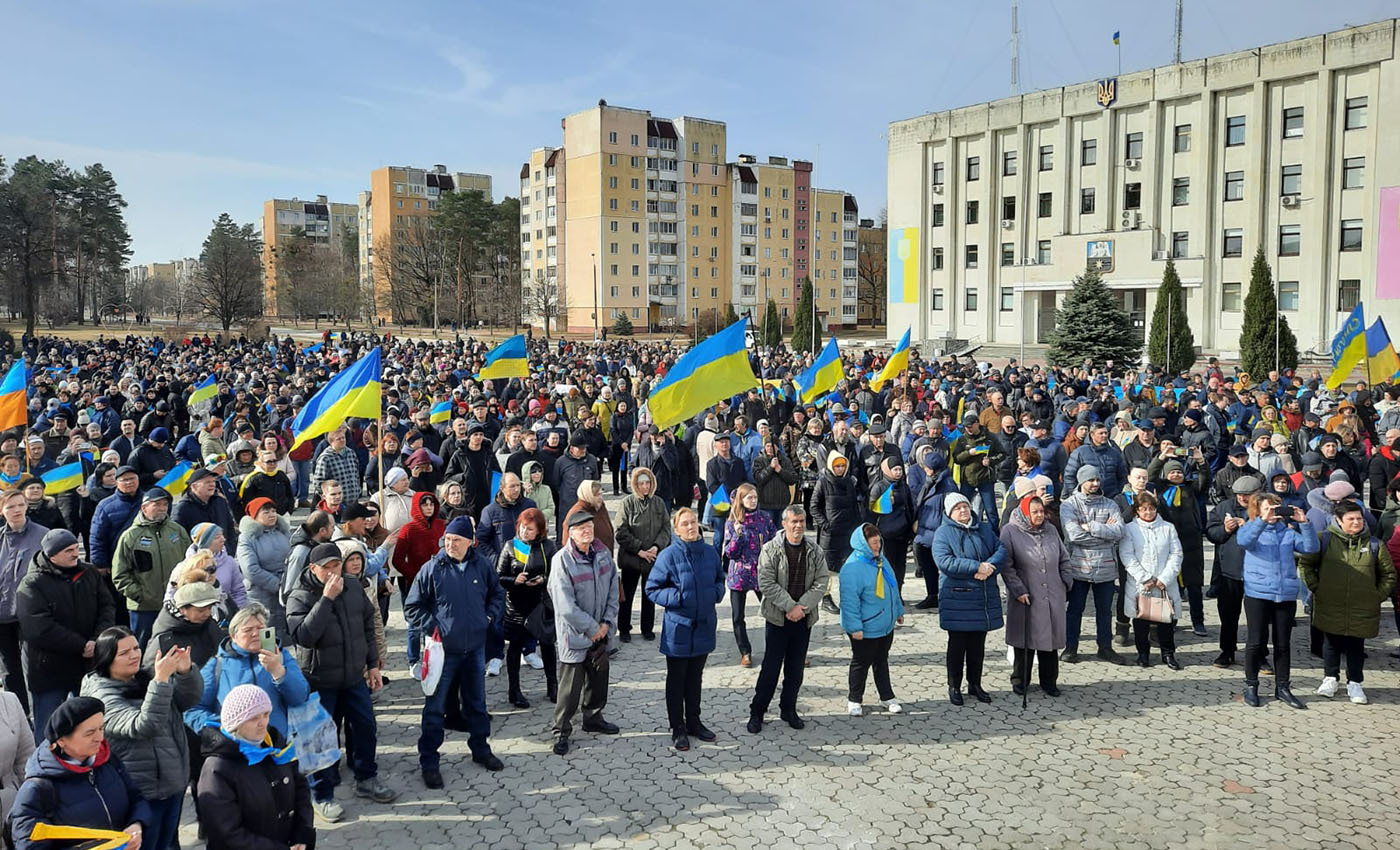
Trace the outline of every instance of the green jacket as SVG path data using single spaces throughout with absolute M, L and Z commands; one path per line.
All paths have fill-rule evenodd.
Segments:
M 1366 529 L 1356 536 L 1347 536 L 1334 522 L 1320 536 L 1322 544 L 1317 553 L 1299 555 L 1299 572 L 1305 584 L 1314 593 L 1312 624 L 1325 633 L 1364 638 L 1374 637 L 1378 634 L 1381 603 L 1393 593 L 1396 583 L 1396 573 L 1386 546 L 1372 540 Z
M 168 584 L 174 569 L 184 559 L 192 541 L 184 528 L 170 518 L 155 522 L 148 520 L 138 513 L 132 525 L 119 538 L 113 559 L 112 580 L 116 588 L 127 600 L 127 606 L 130 611 L 160 611 Z
M 980 429 L 976 436 L 965 434 L 961 435 L 950 448 L 954 462 L 959 466 L 961 484 L 975 486 L 994 481 L 997 468 L 1004 456 L 1001 446 L 997 440 L 984 429 Z M 985 466 L 982 462 L 983 458 L 989 459 Z M 985 452 L 974 451 L 985 447 Z

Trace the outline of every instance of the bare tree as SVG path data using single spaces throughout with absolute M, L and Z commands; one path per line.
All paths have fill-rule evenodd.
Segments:
M 414 216 L 391 240 L 381 235 L 375 247 L 375 267 L 381 274 L 381 280 L 388 288 L 391 311 L 395 322 L 411 320 L 423 325 L 431 324 L 436 316 L 448 263 L 448 247 L 430 217 Z
M 251 224 L 237 225 L 227 213 L 222 213 L 215 221 L 201 253 L 201 269 L 194 282 L 191 294 L 193 305 L 220 324 L 226 333 L 236 321 L 262 316 L 263 272 L 261 253 L 262 243 Z
M 560 309 L 560 294 L 556 276 L 526 280 L 521 290 L 522 304 L 526 320 L 535 319 L 542 321 L 546 339 L 550 337 L 551 321 L 558 317 Z
M 858 278 L 858 306 L 868 308 L 872 327 L 882 324 L 887 292 L 887 231 L 883 228 L 862 228 L 859 237 L 857 270 Z

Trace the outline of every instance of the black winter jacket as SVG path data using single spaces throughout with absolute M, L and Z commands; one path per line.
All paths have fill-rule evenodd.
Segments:
M 199 816 L 209 850 L 285 850 L 293 844 L 305 844 L 309 850 L 314 850 L 316 838 L 308 782 L 294 761 L 280 765 L 268 756 L 251 765 L 237 743 L 216 727 L 208 727 L 199 734 L 205 760 L 197 785 Z M 279 749 L 285 744 L 278 731 L 269 728 L 272 746 Z
M 861 522 L 864 514 L 863 495 L 858 482 L 850 471 L 839 477 L 827 470 L 822 473 L 813 492 L 811 504 L 813 523 L 817 531 L 818 544 L 824 549 L 844 546 L 851 533 Z
M 105 629 L 115 625 L 115 604 L 102 575 L 83 562 L 71 570 L 61 570 L 41 552 L 35 555 L 18 591 L 17 612 L 25 658 L 27 684 L 32 692 L 55 690 L 79 691 L 82 676 L 91 669 L 91 661 L 83 657 L 84 646 Z
M 298 648 L 292 650 L 312 689 L 339 689 L 349 687 L 363 680 L 366 668 L 378 668 L 380 661 L 374 637 L 377 609 L 358 582 L 346 580 L 341 593 L 333 600 L 323 596 L 324 586 L 308 567 L 286 601 L 286 615 L 291 638 Z

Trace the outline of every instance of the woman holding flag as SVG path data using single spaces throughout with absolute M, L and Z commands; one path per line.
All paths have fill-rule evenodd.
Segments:
M 557 692 L 557 669 L 554 642 L 552 609 L 548 606 L 545 588 L 551 561 L 559 546 L 547 537 L 547 525 L 543 513 L 536 507 L 524 509 L 517 520 L 514 540 L 499 554 L 497 571 L 505 596 L 504 636 L 508 644 L 506 656 L 510 703 L 517 708 L 528 708 L 530 704 L 523 695 L 519 676 L 523 647 L 533 639 L 538 640 L 540 654 L 544 661 L 548 702 L 555 703 Z M 543 612 L 535 613 L 540 605 L 547 605 Z
M 724 538 L 724 554 L 727 561 L 726 580 L 731 608 L 732 625 L 742 667 L 752 667 L 752 648 L 748 637 L 745 619 L 747 594 L 753 592 L 761 601 L 757 581 L 757 566 L 761 547 L 779 533 L 768 511 L 759 509 L 759 495 L 753 484 L 745 483 L 736 489 L 730 516 L 725 525 Z
M 885 556 L 894 571 L 897 582 L 902 591 L 906 572 L 907 554 L 912 539 L 915 516 L 914 499 L 907 482 L 903 463 L 894 456 L 887 456 L 880 462 L 879 471 L 872 479 L 869 492 L 870 508 L 876 526 L 880 531 Z

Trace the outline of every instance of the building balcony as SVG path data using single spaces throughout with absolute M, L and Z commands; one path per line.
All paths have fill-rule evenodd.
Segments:
M 653 304 L 668 305 L 676 305 L 678 297 L 678 286 L 674 284 L 651 284 L 648 289 L 649 303 Z

